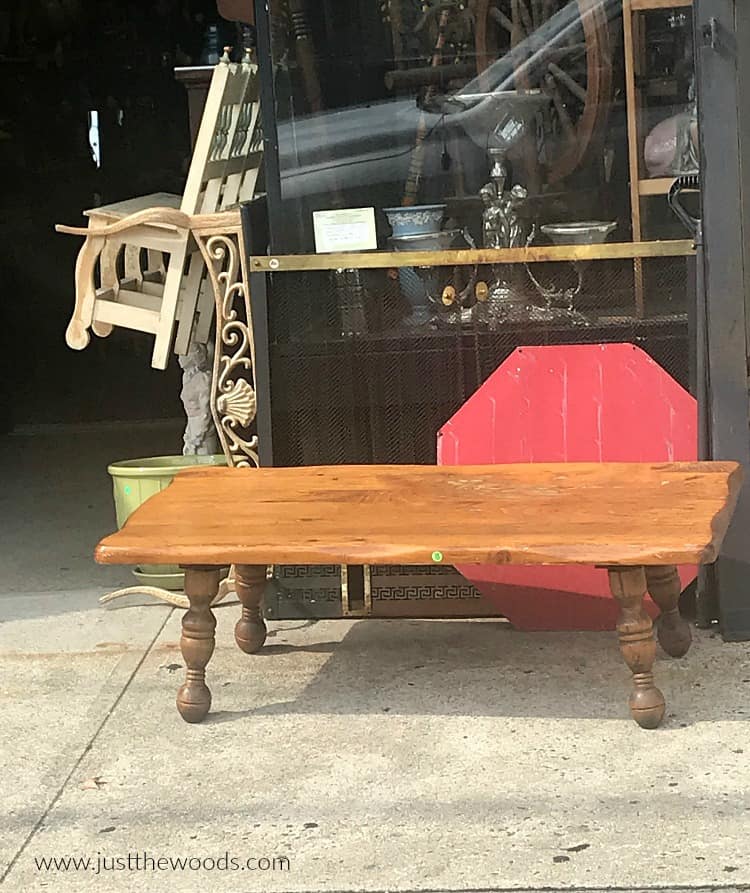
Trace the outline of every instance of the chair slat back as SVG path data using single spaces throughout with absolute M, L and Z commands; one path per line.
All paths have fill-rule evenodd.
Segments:
M 180 209 L 189 214 L 212 213 L 229 209 L 253 197 L 262 159 L 262 136 L 260 128 L 260 115 L 258 66 L 250 61 L 249 52 L 241 63 L 231 63 L 227 53 L 215 68 L 208 94 Z

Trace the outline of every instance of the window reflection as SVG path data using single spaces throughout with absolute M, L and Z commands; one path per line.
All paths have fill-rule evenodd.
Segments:
M 297 253 L 314 251 L 313 211 L 373 207 L 376 211 L 378 247 L 384 250 L 583 245 L 686 237 L 683 228 L 667 205 L 666 195 L 675 175 L 696 171 L 699 164 L 693 68 L 692 11 L 688 0 L 666 9 L 659 0 L 606 0 L 329 0 L 309 5 L 303 0 L 275 0 L 270 10 L 282 209 L 273 251 Z M 414 311 L 403 322 L 420 325 L 436 316 L 423 305 L 456 302 L 456 320 L 494 326 L 520 320 L 586 326 L 599 316 L 645 316 L 684 307 L 684 268 L 678 259 L 658 283 L 648 271 L 658 266 L 635 262 L 601 265 L 544 264 L 526 271 L 499 266 L 457 271 L 451 281 L 415 268 L 398 273 L 399 289 Z

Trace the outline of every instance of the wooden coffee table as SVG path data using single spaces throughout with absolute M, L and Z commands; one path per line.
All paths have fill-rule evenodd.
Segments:
M 594 565 L 608 568 L 611 590 L 621 609 L 617 628 L 622 654 L 633 675 L 631 715 L 644 729 L 657 727 L 666 707 L 652 673 L 656 650 L 651 621 L 642 604 L 647 591 L 662 611 L 657 621 L 658 640 L 667 653 L 679 658 L 690 648 L 690 627 L 678 612 L 680 586 L 676 565 L 710 563 L 716 559 L 739 493 L 742 471 L 736 463 L 700 463 L 537 464 L 453 467 L 413 466 L 347 466 L 292 468 L 195 468 L 179 473 L 171 485 L 138 508 L 120 531 L 104 539 L 96 549 L 96 561 L 107 564 L 181 564 L 186 569 L 185 589 L 190 605 L 182 620 L 181 648 L 188 672 L 176 699 L 179 712 L 187 722 L 200 722 L 210 710 L 211 698 L 204 672 L 213 652 L 216 621 L 210 606 L 218 591 L 221 568 L 236 565 L 236 591 L 243 608 L 235 629 L 236 642 L 247 654 L 259 650 L 267 636 L 261 606 L 269 564 L 448 564 Z

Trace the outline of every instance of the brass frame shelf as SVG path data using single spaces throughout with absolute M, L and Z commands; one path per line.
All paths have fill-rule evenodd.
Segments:
M 322 271 L 341 269 L 381 269 L 409 267 L 458 266 L 485 264 L 513 264 L 558 261 L 586 261 L 689 256 L 696 254 L 693 240 L 659 240 L 659 241 L 582 245 L 541 246 L 512 249 L 477 249 L 467 250 L 392 252 L 388 251 L 260 256 L 250 258 L 250 272 Z
M 683 8 L 692 6 L 692 0 L 631 0 L 631 9 L 634 11 L 648 11 L 670 9 Z

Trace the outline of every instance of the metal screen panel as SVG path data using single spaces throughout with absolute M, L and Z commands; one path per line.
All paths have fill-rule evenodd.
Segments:
M 634 303 L 636 268 L 633 260 L 590 261 L 585 269 L 584 285 L 574 304 L 589 324 L 572 325 L 563 318 L 557 322 L 519 321 L 490 324 L 435 306 L 433 320 L 420 328 L 409 324 L 409 305 L 401 296 L 397 271 L 377 270 L 283 273 L 269 276 L 271 406 L 275 465 L 355 464 L 359 463 L 430 464 L 436 463 L 436 433 L 442 425 L 519 345 L 624 342 L 638 344 L 687 389 L 691 375 L 687 308 L 691 274 L 691 258 L 647 258 L 640 262 L 645 302 L 643 318 L 637 318 Z M 487 613 L 488 609 L 476 591 L 452 569 L 373 567 L 371 579 L 372 612 L 417 615 L 432 602 L 443 613 Z M 290 615 L 293 598 L 279 601 L 275 609 L 294 617 L 316 612 L 331 617 L 340 607 L 340 579 L 334 571 L 323 578 L 315 568 L 283 569 L 280 584 L 291 592 L 290 579 L 305 579 L 304 591 L 320 585 L 321 596 L 308 592 Z M 534 274 L 539 282 L 574 283 L 576 275 L 569 263 L 534 263 Z M 512 274 L 530 303 L 541 303 L 521 265 Z M 450 283 L 473 272 L 442 267 L 440 283 Z M 491 270 L 479 269 L 475 278 L 491 277 Z M 463 601 L 463 608 L 448 605 L 448 600 Z

